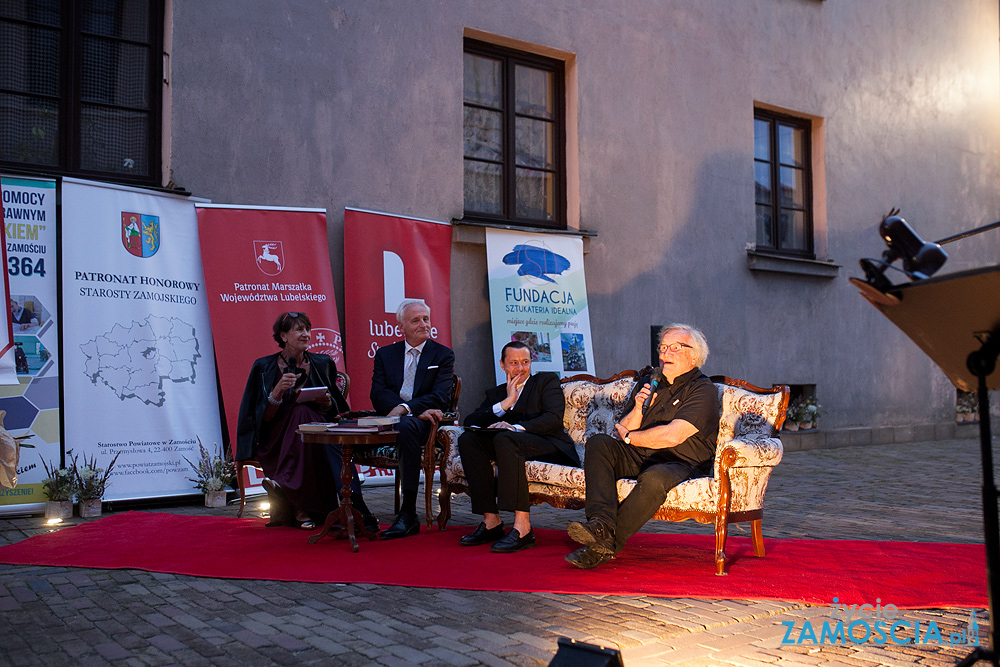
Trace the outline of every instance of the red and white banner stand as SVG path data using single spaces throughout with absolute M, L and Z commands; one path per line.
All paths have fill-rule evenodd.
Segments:
M 344 231 L 345 280 L 345 335 L 347 343 L 347 368 L 352 380 L 352 406 L 356 409 L 371 409 L 369 397 L 374 358 L 377 348 L 402 340 L 402 331 L 397 325 L 395 313 L 399 303 L 405 298 L 422 298 L 431 309 L 432 339 L 444 345 L 451 347 L 450 278 L 451 224 L 354 209 L 346 209 Z M 371 483 L 375 480 L 392 482 L 392 470 L 363 470 Z
M 272 335 L 272 324 L 283 311 L 305 312 L 311 320 L 313 337 L 308 351 L 330 355 L 340 369 L 344 369 L 343 350 L 330 262 L 325 209 L 310 209 L 199 204 L 196 208 L 206 287 L 224 408 L 231 442 L 234 448 L 239 406 L 251 366 L 255 359 L 279 351 Z M 248 486 L 258 485 L 262 478 L 257 470 L 248 469 Z

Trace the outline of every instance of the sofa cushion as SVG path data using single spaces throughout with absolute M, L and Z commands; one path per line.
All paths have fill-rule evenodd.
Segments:
M 583 463 L 585 454 L 585 444 L 588 438 L 596 434 L 605 434 L 614 432 L 614 424 L 623 417 L 627 401 L 636 380 L 628 376 L 608 383 L 600 384 L 584 380 L 567 382 L 562 385 L 565 398 L 564 426 L 575 445 L 579 460 Z
M 772 436 L 783 398 L 781 393 L 761 395 L 739 387 L 717 383 L 722 407 L 718 438 L 718 444 L 722 445 L 735 438 L 750 435 L 759 435 L 768 438 Z

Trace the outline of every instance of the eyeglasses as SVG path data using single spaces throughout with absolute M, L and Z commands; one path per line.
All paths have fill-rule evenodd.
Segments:
M 689 345 L 679 342 L 675 342 L 668 345 L 659 344 L 658 350 L 661 354 L 669 350 L 670 352 L 677 353 L 685 348 L 689 349 L 693 349 L 693 347 Z

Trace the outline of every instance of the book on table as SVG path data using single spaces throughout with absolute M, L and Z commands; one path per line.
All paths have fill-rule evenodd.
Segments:
M 333 423 L 315 422 L 303 423 L 298 426 L 298 430 L 305 432 L 326 432 L 330 426 L 334 426 L 337 425 Z
M 367 416 L 365 417 L 359 417 L 356 421 L 359 426 L 373 426 L 392 425 L 397 424 L 400 420 L 400 416 Z
M 312 433 L 325 432 L 344 434 L 357 433 L 371 434 L 392 431 L 394 427 L 394 423 L 369 425 L 359 425 L 356 420 L 344 420 L 340 422 L 313 422 L 300 424 L 298 428 L 301 432 L 308 432 Z

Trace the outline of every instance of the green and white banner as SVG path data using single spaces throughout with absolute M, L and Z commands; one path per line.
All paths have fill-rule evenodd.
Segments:
M 565 377 L 581 373 L 595 374 L 583 254 L 582 238 L 575 236 L 545 235 L 495 229 L 486 229 L 487 260 L 494 352 L 494 358 L 498 358 L 503 345 L 514 340 L 526 343 L 531 351 L 533 372 L 551 371 Z M 497 383 L 507 380 L 497 365 Z
M 2 424 L 14 436 L 30 434 L 21 452 L 17 470 L 18 484 L 14 489 L 0 489 L 0 506 L 8 506 L 41 503 L 45 501 L 41 486 L 45 476 L 42 461 L 59 466 L 61 456 L 58 358 L 58 331 L 56 219 L 56 182 L 51 179 L 4 176 L 0 182 L 4 212 L 6 269 L 9 286 L 9 310 L 14 346 L 12 350 L 17 383 L 0 385 L 0 410 L 6 411 Z

